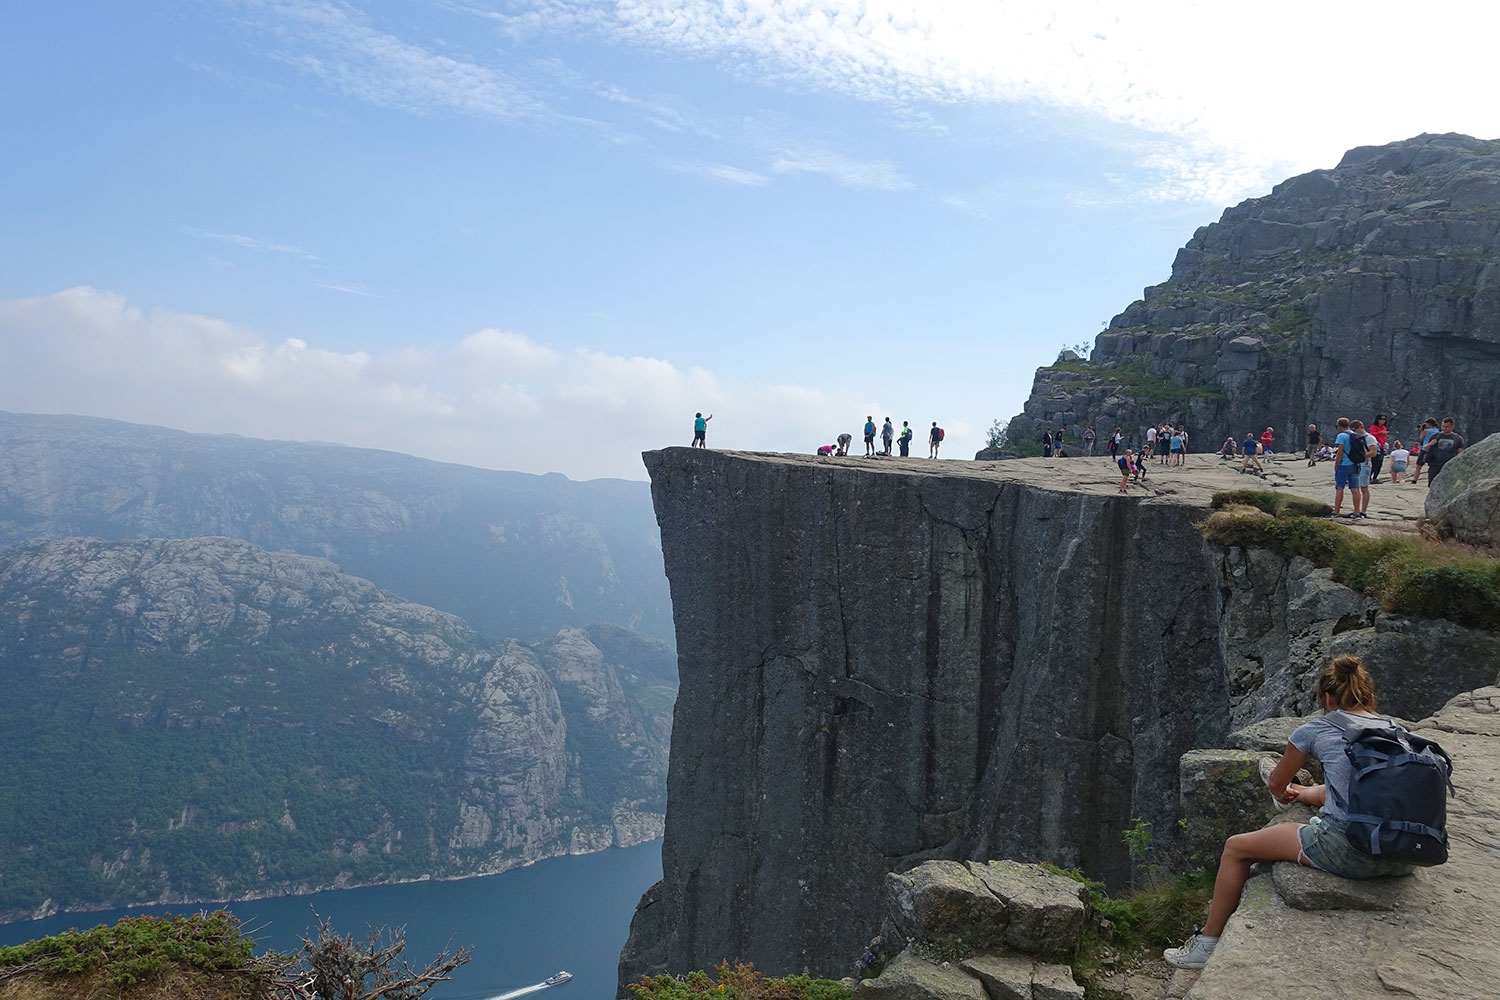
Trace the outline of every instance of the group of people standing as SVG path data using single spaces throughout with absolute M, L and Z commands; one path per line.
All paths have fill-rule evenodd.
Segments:
M 867 415 L 864 431 L 865 457 L 891 457 L 893 444 L 898 445 L 900 457 L 909 457 L 910 444 L 914 438 L 914 430 L 907 421 L 903 421 L 901 430 L 898 434 L 890 417 L 885 417 L 882 425 L 878 428 L 871 415 Z M 816 451 L 821 455 L 843 456 L 848 454 L 852 441 L 852 434 L 842 433 L 837 436 L 837 444 L 820 446 Z M 929 432 L 929 458 L 937 459 L 940 446 L 945 436 L 944 430 L 934 421 Z M 878 450 L 876 443 L 877 434 L 881 441 Z
M 1331 517 L 1368 518 L 1369 484 L 1378 483 L 1384 460 L 1389 455 L 1391 483 L 1405 483 L 1408 468 L 1415 464 L 1411 484 L 1419 483 L 1423 469 L 1427 469 L 1429 486 L 1447 462 L 1465 449 L 1464 439 L 1456 433 L 1456 422 L 1453 417 L 1427 418 L 1418 429 L 1413 447 L 1408 449 L 1402 441 L 1391 437 L 1386 416 L 1381 413 L 1368 428 L 1358 419 L 1339 418 L 1336 424 L 1338 432 L 1331 445 L 1324 445 L 1315 425 L 1309 426 L 1306 456 L 1310 467 L 1318 460 L 1326 447 L 1329 451 L 1328 459 L 1335 462 L 1335 500 Z M 1345 490 L 1351 492 L 1352 510 L 1346 514 L 1342 509 Z

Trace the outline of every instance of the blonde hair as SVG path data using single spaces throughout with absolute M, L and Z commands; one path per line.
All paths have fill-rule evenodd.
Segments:
M 1376 711 L 1374 682 L 1358 657 L 1350 655 L 1342 655 L 1332 659 L 1319 676 L 1316 687 L 1316 696 L 1321 705 L 1325 694 L 1332 694 L 1339 709 L 1361 708 L 1370 711 Z

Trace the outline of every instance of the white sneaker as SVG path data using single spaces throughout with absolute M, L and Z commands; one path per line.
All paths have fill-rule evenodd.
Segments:
M 1276 766 L 1276 762 L 1268 758 L 1261 758 L 1259 765 L 1259 771 L 1262 782 L 1269 785 L 1269 779 Z M 1277 812 L 1282 812 L 1289 808 L 1292 803 L 1283 803 L 1272 794 L 1273 804 Z
M 1166 949 L 1163 953 L 1164 959 L 1170 964 L 1178 968 L 1191 969 L 1201 969 L 1206 965 L 1218 942 L 1219 937 L 1206 937 L 1200 934 L 1194 934 L 1188 938 L 1183 947 Z

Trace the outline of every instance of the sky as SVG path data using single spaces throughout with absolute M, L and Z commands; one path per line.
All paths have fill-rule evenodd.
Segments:
M 689 443 L 694 412 L 711 413 L 710 447 L 809 452 L 875 417 L 945 427 L 944 458 L 972 458 L 992 421 L 1020 412 L 1036 368 L 1096 334 L 1148 286 L 1167 279 L 1176 249 L 1228 207 L 1302 171 L 1333 167 L 1346 149 L 1437 131 L 1500 137 L 1491 67 L 1500 6 L 1472 4 L 1213 2 L 1064 3 L 861 0 L 429 0 L 16 1 L 0 8 L 0 411 L 87 414 L 188 430 L 375 447 L 488 468 L 643 480 L 641 450 Z

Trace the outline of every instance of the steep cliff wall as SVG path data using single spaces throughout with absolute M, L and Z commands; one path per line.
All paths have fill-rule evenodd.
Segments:
M 1139 816 L 1165 829 L 1176 805 L 1176 760 L 1188 748 L 1223 740 L 1229 694 L 1218 638 L 1219 572 L 1191 525 L 1198 512 L 1180 503 L 1031 488 L 1000 468 L 892 462 L 832 465 L 804 459 L 672 449 L 646 454 L 674 604 L 682 684 L 675 713 L 662 893 L 643 904 L 621 974 L 700 967 L 730 955 L 751 958 L 768 971 L 841 969 L 873 926 L 882 876 L 930 857 L 1037 857 L 1123 879 L 1129 866 L 1119 832 Z
M 877 927 L 884 876 L 930 858 L 1046 860 L 1124 882 L 1131 864 L 1120 834 L 1140 817 L 1167 847 L 1177 836 L 1179 756 L 1191 748 L 1223 745 L 1229 730 L 1265 717 L 1311 712 L 1307 675 L 1340 650 L 1365 655 L 1392 713 L 1420 718 L 1453 694 L 1488 682 L 1500 657 L 1500 636 L 1389 615 L 1304 561 L 1207 544 L 1194 527 L 1207 510 L 1215 467 L 1180 476 L 1155 495 L 1118 496 L 1106 463 L 869 461 L 674 449 L 646 454 L 676 618 L 681 686 L 674 716 L 662 881 L 642 898 L 622 959 L 621 978 L 706 967 L 726 958 L 753 960 L 764 972 L 842 974 Z

